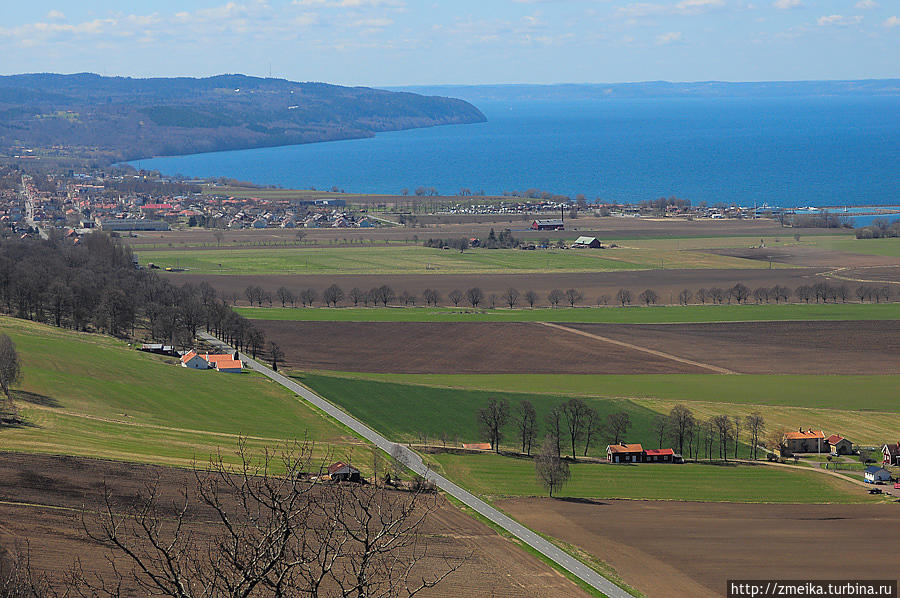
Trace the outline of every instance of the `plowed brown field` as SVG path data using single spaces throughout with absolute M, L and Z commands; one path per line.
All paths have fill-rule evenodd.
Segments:
M 288 366 L 298 369 L 401 373 L 576 373 L 599 374 L 710 373 L 709 370 L 536 323 L 384 323 L 259 321 L 255 323 L 286 352 Z M 812 374 L 900 374 L 900 321 L 811 322 L 762 322 L 638 325 L 600 324 L 565 324 L 570 328 L 741 373 Z
M 83 532 L 80 513 L 83 503 L 89 509 L 98 507 L 104 482 L 110 485 L 114 505 L 128 505 L 144 487 L 145 482 L 159 478 L 163 491 L 161 506 L 176 498 L 181 485 L 193 483 L 193 473 L 183 470 L 77 458 L 0 453 L 0 557 L 8 557 L 16 543 L 29 542 L 32 564 L 36 569 L 54 574 L 66 573 L 77 556 L 86 572 L 108 572 L 104 548 L 86 538 Z M 423 561 L 423 567 L 442 567 L 444 557 L 453 560 L 472 554 L 470 561 L 438 587 L 421 595 L 451 597 L 465 596 L 538 597 L 550 596 L 561 598 L 587 596 L 578 587 L 536 558 L 519 549 L 487 527 L 443 501 L 438 510 L 427 520 L 425 532 L 430 539 L 429 558 Z M 200 537 L 208 536 L 213 529 L 201 513 L 190 524 L 191 532 Z
M 298 369 L 408 373 L 706 373 L 703 369 L 631 349 L 530 323 L 384 323 L 265 321 L 255 321 L 269 340 L 274 340 L 284 350 L 289 366 Z
M 900 506 L 893 504 L 859 505 L 789 505 L 621 501 L 518 499 L 499 501 L 498 506 L 528 526 L 575 545 L 612 565 L 627 583 L 653 598 L 714 598 L 725 596 L 727 579 L 897 579 L 895 546 L 900 535 Z

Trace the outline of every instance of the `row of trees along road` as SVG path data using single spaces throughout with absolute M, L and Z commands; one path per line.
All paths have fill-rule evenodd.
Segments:
M 549 484 L 554 479 L 569 479 L 560 472 L 566 458 L 577 461 L 579 451 L 586 458 L 590 448 L 600 442 L 618 444 L 626 442 L 632 423 L 630 414 L 625 411 L 610 413 L 605 417 L 580 399 L 575 398 L 555 406 L 544 417 L 545 436 L 535 462 L 539 479 L 551 493 L 562 486 Z M 659 415 L 653 423 L 656 444 L 660 449 L 668 441 L 672 443 L 677 453 L 697 461 L 704 453 L 708 461 L 716 458 L 714 449 L 718 449 L 718 459 L 728 460 L 729 449 L 733 458 L 738 458 L 742 439 L 749 445 L 749 458 L 756 459 L 766 427 L 764 417 L 757 411 L 743 417 L 720 414 L 700 421 L 686 405 L 673 406 L 668 415 Z M 528 400 L 521 401 L 512 408 L 506 399 L 491 398 L 477 414 L 482 437 L 488 440 L 493 450 L 498 454 L 505 434 L 511 431 L 522 454 L 530 457 L 536 440 L 540 434 L 540 425 L 534 405 Z
M 423 303 L 427 306 L 447 305 L 496 308 L 501 307 L 515 308 L 548 305 L 554 308 L 564 304 L 572 307 L 584 303 L 585 295 L 577 289 L 553 289 L 544 297 L 532 290 L 521 291 L 511 287 L 501 294 L 487 294 L 479 287 L 472 287 L 465 290 L 454 289 L 447 294 L 446 301 L 439 291 L 427 287 L 420 295 L 406 290 L 397 293 L 389 284 L 365 290 L 355 287 L 346 292 L 335 283 L 320 292 L 310 287 L 296 292 L 282 286 L 273 293 L 258 286 L 248 286 L 242 296 L 232 292 L 227 298 L 233 305 L 244 298 L 251 306 L 312 307 L 317 303 L 329 307 L 335 307 L 339 304 L 361 307 L 396 305 L 410 307 Z M 787 303 L 793 299 L 803 303 L 844 303 L 855 298 L 861 302 L 888 302 L 895 296 L 889 285 L 863 285 L 852 287 L 846 284 L 831 284 L 823 281 L 810 285 L 802 285 L 794 289 L 780 285 L 759 287 L 752 289 L 740 282 L 729 288 L 713 287 L 696 290 L 683 289 L 674 297 L 669 297 L 669 304 L 745 304 L 751 302 L 758 304 Z M 596 305 L 656 305 L 666 301 L 660 293 L 650 288 L 637 292 L 622 287 L 612 297 L 603 293 L 597 298 Z

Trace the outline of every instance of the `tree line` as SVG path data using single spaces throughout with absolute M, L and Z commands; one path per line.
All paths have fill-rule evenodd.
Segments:
M 320 292 L 312 287 L 297 291 L 281 286 L 274 293 L 257 286 L 248 286 L 242 295 L 234 291 L 225 298 L 234 305 L 245 299 L 251 306 L 312 307 L 317 304 L 335 308 L 338 304 L 356 307 L 370 307 L 394 305 L 411 307 L 422 304 L 435 307 L 443 305 L 497 308 L 535 307 L 543 304 L 554 308 L 564 304 L 573 307 L 586 304 L 584 294 L 578 289 L 553 289 L 543 296 L 533 290 L 521 291 L 512 287 L 501 293 L 486 293 L 479 287 L 451 290 L 445 298 L 437 289 L 426 288 L 420 294 L 406 290 L 398 292 L 388 285 L 383 285 L 366 290 L 355 287 L 346 292 L 335 283 Z M 729 288 L 714 287 L 702 287 L 695 291 L 686 288 L 670 299 L 684 306 L 694 304 L 779 304 L 794 301 L 801 303 L 844 303 L 854 300 L 877 303 L 891 301 L 896 295 L 889 285 L 861 285 L 852 287 L 845 283 L 835 284 L 822 281 L 809 285 L 801 285 L 793 289 L 782 285 L 762 286 L 752 289 L 740 282 Z M 623 307 L 634 305 L 652 306 L 663 303 L 663 295 L 650 287 L 638 292 L 622 287 L 612 296 L 603 293 L 595 300 L 598 306 L 619 305 Z
M 263 349 L 264 335 L 250 321 L 234 312 L 208 283 L 175 285 L 160 277 L 154 270 L 137 269 L 131 250 L 105 234 L 98 232 L 84 237 L 81 243 L 75 245 L 55 234 L 48 240 L 10 238 L 0 239 L 0 311 L 9 315 L 74 330 L 102 332 L 119 337 L 146 338 L 175 346 L 188 347 L 193 345 L 197 332 L 202 328 L 241 350 L 249 350 L 255 355 Z
M 633 423 L 628 411 L 619 411 L 603 415 L 578 397 L 553 406 L 540 422 L 534 404 L 525 399 L 512 406 L 506 398 L 490 398 L 477 413 L 480 437 L 489 442 L 492 449 L 499 455 L 501 444 L 506 438 L 522 454 L 530 457 L 539 437 L 543 435 L 535 465 L 539 481 L 553 494 L 568 478 L 568 468 L 561 465 L 565 460 L 576 461 L 587 456 L 591 447 L 601 442 L 614 445 L 627 442 Z M 688 459 L 726 460 L 738 457 L 742 441 L 748 446 L 746 457 L 754 460 L 759 457 L 759 448 L 766 430 L 765 420 L 761 413 L 753 412 L 743 417 L 723 414 L 701 419 L 686 406 L 680 404 L 673 407 L 667 415 L 659 415 L 652 421 L 652 431 L 657 446 L 661 448 L 668 440 L 677 453 Z

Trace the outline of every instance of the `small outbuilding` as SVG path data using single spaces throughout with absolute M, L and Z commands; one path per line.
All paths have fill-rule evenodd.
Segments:
M 348 464 L 341 462 L 337 462 L 328 467 L 328 472 L 332 481 L 354 482 L 358 483 L 362 481 L 361 474 L 359 470 Z
M 868 466 L 865 471 L 865 483 L 878 484 L 887 483 L 891 481 L 891 475 L 889 471 L 879 466 Z
M 575 248 L 589 248 L 598 249 L 603 247 L 600 240 L 595 237 L 581 236 L 574 241 L 573 246 Z
M 837 434 L 833 434 L 826 439 L 826 440 L 831 450 L 829 451 L 834 455 L 847 455 L 852 453 L 852 443 L 848 440 Z
M 563 219 L 538 219 L 533 221 L 531 228 L 534 230 L 564 230 L 565 227 Z

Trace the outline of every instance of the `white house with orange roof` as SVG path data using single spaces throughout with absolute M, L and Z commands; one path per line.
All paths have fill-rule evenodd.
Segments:
M 181 357 L 181 363 L 182 367 L 201 370 L 209 368 L 209 364 L 205 358 L 192 350 Z

